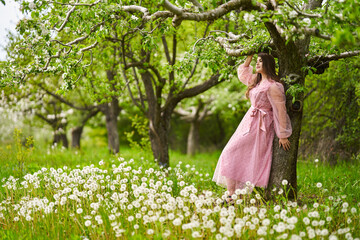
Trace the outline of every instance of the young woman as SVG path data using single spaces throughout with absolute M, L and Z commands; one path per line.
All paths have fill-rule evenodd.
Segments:
M 264 53 L 260 53 L 257 58 L 256 69 L 257 74 L 253 74 L 253 69 L 250 65 L 253 56 L 248 56 L 245 62 L 238 67 L 238 76 L 241 82 L 248 86 L 246 95 L 250 100 L 251 106 L 239 125 L 237 129 L 225 147 L 220 157 L 213 177 L 213 181 L 220 185 L 226 186 L 230 197 L 234 194 L 236 189 L 242 189 L 246 187 L 246 183 L 249 182 L 254 186 L 267 187 L 270 173 L 272 158 L 272 149 L 274 134 L 274 129 L 279 139 L 279 147 L 282 146 L 285 150 L 289 150 L 290 144 L 288 138 L 292 133 L 291 123 L 286 111 L 284 88 L 275 72 L 275 60 L 271 55 Z M 251 192 L 253 187 L 249 187 Z

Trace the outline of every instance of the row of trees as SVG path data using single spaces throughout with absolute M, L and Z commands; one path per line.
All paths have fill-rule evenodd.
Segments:
M 31 13 L 31 18 L 20 22 L 18 28 L 21 37 L 16 40 L 11 48 L 10 55 L 11 59 L 1 72 L 1 83 L 6 86 L 17 82 L 24 83 L 41 75 L 44 80 L 49 76 L 61 76 L 62 85 L 57 92 L 62 92 L 75 88 L 84 88 L 89 94 L 91 102 L 80 108 L 98 109 L 105 114 L 108 132 L 116 126 L 116 117 L 120 111 L 119 100 L 126 94 L 148 121 L 149 135 L 154 156 L 162 166 L 169 166 L 168 146 L 171 115 L 179 103 L 203 93 L 227 79 L 231 79 L 230 74 L 234 74 L 234 68 L 239 62 L 237 57 L 264 51 L 268 51 L 278 59 L 279 75 L 287 81 L 288 94 L 288 108 L 293 128 L 291 151 L 286 152 L 274 147 L 270 185 L 280 185 L 282 179 L 287 179 L 292 187 L 296 190 L 296 164 L 303 108 L 305 77 L 311 70 L 320 74 L 330 61 L 359 55 L 359 7 L 356 1 L 336 2 L 324 2 L 320 0 L 278 2 L 270 0 L 265 2 L 248 0 L 212 1 L 179 1 L 175 3 L 165 0 L 159 2 L 124 1 L 120 4 L 115 1 L 90 1 L 50 2 L 38 0 L 31 3 L 23 2 L 23 10 Z M 112 132 L 107 135 L 115 145 L 110 148 L 116 149 L 116 134 Z M 43 80 L 38 84 L 47 92 L 49 85 Z

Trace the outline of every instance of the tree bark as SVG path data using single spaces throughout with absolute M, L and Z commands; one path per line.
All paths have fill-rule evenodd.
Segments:
M 117 99 L 114 99 L 112 102 L 105 104 L 100 107 L 102 112 L 104 113 L 106 120 L 106 125 L 108 140 L 108 146 L 109 152 L 113 153 L 115 154 L 119 152 L 119 147 L 120 147 L 118 130 L 117 125 L 117 118 L 119 114 L 120 110 Z
M 187 155 L 192 156 L 198 151 L 199 141 L 199 129 L 200 123 L 197 121 L 192 121 L 190 127 L 187 143 Z
M 74 148 L 80 149 L 80 141 L 83 130 L 83 126 L 84 128 L 83 124 L 82 126 L 78 126 L 72 129 L 71 133 L 72 135 L 71 147 Z
M 53 142 L 53 146 L 56 143 L 57 144 L 61 142 L 63 146 L 63 147 L 68 148 L 68 141 L 67 137 L 65 133 L 54 133 Z
M 169 156 L 168 152 L 169 148 L 168 135 L 168 127 L 163 123 L 162 123 L 157 126 L 150 126 L 149 133 L 151 145 L 152 150 L 155 161 L 157 161 L 159 165 L 165 167 L 169 167 Z
M 113 96 L 111 100 L 111 102 L 103 104 L 99 106 L 99 110 L 105 115 L 108 140 L 108 148 L 110 153 L 114 153 L 115 154 L 119 152 L 120 143 L 119 142 L 119 135 L 117 125 L 117 119 L 121 110 L 117 97 Z M 106 72 L 107 74 L 107 78 L 109 81 L 110 84 L 114 79 L 116 74 L 117 73 L 112 70 L 107 70 Z M 113 89 L 115 92 L 115 87 L 113 84 Z
M 302 115 L 302 109 L 303 93 L 297 97 L 295 104 L 292 104 L 292 97 L 287 95 L 287 106 L 288 114 L 290 118 L 292 127 L 292 134 L 289 139 L 291 146 L 290 150 L 286 152 L 283 148 L 279 148 L 279 138 L 275 135 L 273 143 L 273 150 L 272 163 L 267 192 L 268 198 L 271 194 L 273 187 L 282 188 L 282 181 L 287 179 L 288 183 L 287 190 L 285 193 L 291 200 L 297 197 L 297 174 L 296 170 L 298 150 L 301 129 Z M 306 65 L 305 59 L 300 52 L 298 47 L 292 42 L 289 42 L 283 50 L 278 52 L 279 56 L 279 74 L 281 78 L 283 78 L 291 76 L 292 80 L 290 84 L 297 84 L 304 85 L 305 75 L 302 70 L 302 67 Z M 288 88 L 285 85 L 285 90 Z

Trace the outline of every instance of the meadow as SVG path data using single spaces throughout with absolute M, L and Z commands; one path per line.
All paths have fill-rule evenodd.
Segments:
M 297 201 L 287 199 L 282 193 L 283 189 L 274 189 L 275 200 L 265 201 L 261 189 L 256 189 L 249 195 L 244 191 L 237 191 L 235 205 L 223 204 L 226 194 L 225 189 L 215 184 L 211 180 L 220 152 L 203 153 L 190 157 L 177 152 L 171 152 L 171 166 L 166 169 L 160 168 L 153 159 L 151 152 L 121 147 L 119 155 L 110 155 L 105 148 L 90 146 L 77 150 L 70 150 L 55 146 L 49 147 L 30 142 L 24 144 L 19 141 L 0 145 L 0 158 L 2 165 L 0 169 L 0 239 L 7 239 L 194 239 L 359 239 L 360 233 L 359 201 L 360 197 L 359 162 L 340 163 L 335 166 L 330 166 L 315 159 L 298 160 L 298 197 Z

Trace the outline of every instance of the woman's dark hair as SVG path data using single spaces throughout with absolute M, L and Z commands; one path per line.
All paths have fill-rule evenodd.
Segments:
M 267 76 L 271 78 L 273 80 L 277 82 L 280 82 L 280 78 L 279 77 L 276 73 L 275 70 L 275 61 L 274 57 L 266 53 L 259 53 L 258 56 L 259 57 L 261 58 L 263 64 L 262 65 L 263 68 Z M 256 79 L 252 84 L 248 86 L 248 88 L 246 92 L 246 97 L 249 98 L 249 94 L 250 90 L 254 88 L 261 80 L 262 79 L 262 75 L 259 73 L 257 73 L 257 75 Z

